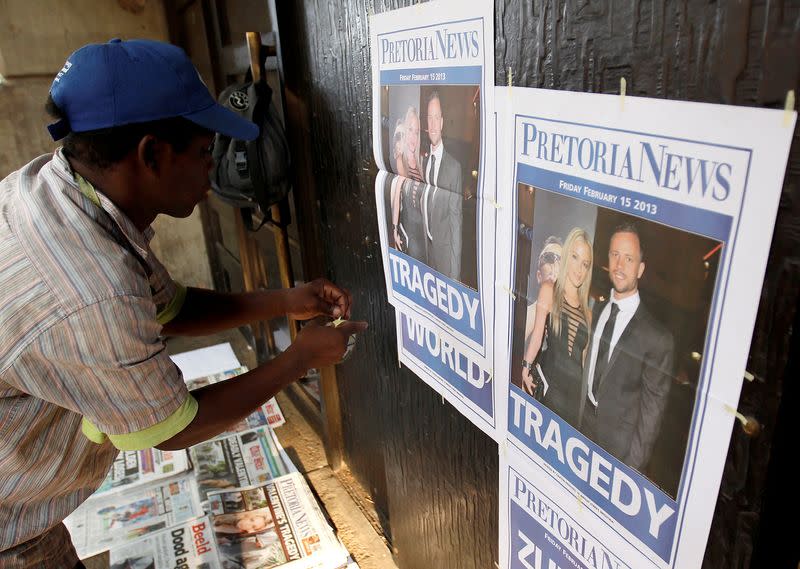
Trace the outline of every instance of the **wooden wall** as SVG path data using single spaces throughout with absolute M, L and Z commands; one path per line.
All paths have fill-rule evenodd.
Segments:
M 299 134 L 310 147 L 315 206 L 297 213 L 320 234 L 320 251 L 328 277 L 354 291 L 357 318 L 369 319 L 371 326 L 356 348 L 358 355 L 338 368 L 347 464 L 371 494 L 402 569 L 453 567 L 491 569 L 497 558 L 497 447 L 411 373 L 397 367 L 394 311 L 387 303 L 375 212 L 374 185 L 375 168 L 371 146 L 371 98 L 368 14 L 411 4 L 411 0 L 312 0 L 278 5 L 288 88 L 306 109 Z M 593 92 L 617 93 L 620 77 L 626 77 L 631 95 L 782 108 L 787 89 L 798 89 L 798 54 L 800 50 L 800 4 L 797 0 L 721 2 L 705 0 L 549 0 L 545 1 L 495 0 L 496 83 L 504 86 L 510 66 L 515 85 Z M 740 410 L 762 424 L 762 434 L 750 438 L 735 424 L 704 567 L 765 567 L 768 557 L 796 555 L 798 540 L 784 539 L 796 525 L 777 522 L 796 502 L 796 494 L 775 487 L 792 472 L 785 461 L 790 458 L 789 412 L 797 408 L 796 390 L 787 389 L 787 364 L 798 369 L 790 346 L 800 283 L 800 187 L 800 146 L 795 135 L 748 367 L 757 379 L 745 385 Z M 779 413 L 786 417 L 777 428 Z

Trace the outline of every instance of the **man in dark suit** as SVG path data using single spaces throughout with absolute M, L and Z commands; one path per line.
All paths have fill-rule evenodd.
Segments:
M 426 189 L 423 204 L 427 238 L 428 264 L 434 269 L 455 280 L 460 280 L 463 203 L 462 170 L 461 164 L 445 150 L 442 138 L 443 119 L 440 96 L 435 90 L 428 99 L 427 114 L 428 135 L 430 140 L 430 150 L 423 160 L 423 176 L 429 185 Z
M 586 359 L 581 414 L 581 431 L 610 453 L 633 468 L 643 471 L 649 461 L 667 402 L 673 368 L 673 336 L 647 310 L 639 298 L 638 283 L 645 269 L 644 253 L 636 226 L 625 224 L 616 228 L 609 245 L 609 275 L 613 288 L 608 302 L 596 309 L 593 319 L 594 326 L 589 353 Z

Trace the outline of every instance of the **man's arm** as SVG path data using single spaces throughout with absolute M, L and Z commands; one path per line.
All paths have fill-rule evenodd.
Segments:
M 672 335 L 667 331 L 654 337 L 655 347 L 648 351 L 651 361 L 644 361 L 645 369 L 642 375 L 642 382 L 640 398 L 639 420 L 636 426 L 628 455 L 624 461 L 628 465 L 640 471 L 645 467 L 649 461 L 655 441 L 659 433 L 662 417 L 667 404 L 669 391 L 672 380 L 674 343 Z
M 348 292 L 323 279 L 318 279 L 304 285 L 290 289 L 259 291 L 247 293 L 223 293 L 205 289 L 188 288 L 186 298 L 180 311 L 175 318 L 163 326 L 162 333 L 167 336 L 178 335 L 188 336 L 207 335 L 247 324 L 254 321 L 267 320 L 286 315 L 301 320 L 321 315 L 349 318 L 351 300 Z
M 368 326 L 362 322 L 349 322 L 337 327 L 311 324 L 302 329 L 292 346 L 272 360 L 249 372 L 223 382 L 212 384 L 191 392 L 198 404 L 198 410 L 192 422 L 183 430 L 155 447 L 161 450 L 171 450 L 182 449 L 212 438 L 246 417 L 279 391 L 304 375 L 309 368 L 331 365 L 340 361 L 345 352 L 349 336 L 362 331 Z

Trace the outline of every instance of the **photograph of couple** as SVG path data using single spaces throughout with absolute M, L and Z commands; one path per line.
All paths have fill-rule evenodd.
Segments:
M 518 227 L 515 290 L 521 292 L 515 301 L 511 369 L 511 381 L 530 397 L 536 399 L 613 456 L 651 479 L 673 498 L 677 494 L 688 439 L 721 246 L 720 242 L 522 184 L 518 188 Z
M 480 151 L 480 88 L 476 85 L 441 86 L 410 85 L 383 87 L 381 109 L 384 163 L 391 173 L 385 186 L 385 198 L 389 246 L 418 260 L 444 275 L 477 290 L 476 200 Z

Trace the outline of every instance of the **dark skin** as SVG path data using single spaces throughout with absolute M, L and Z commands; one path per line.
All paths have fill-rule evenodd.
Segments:
M 209 148 L 214 137 L 210 133 L 195 138 L 184 152 L 176 152 L 171 145 L 150 135 L 143 137 L 134 151 L 107 169 L 97 169 L 70 157 L 70 163 L 74 169 L 117 205 L 141 232 L 160 214 L 186 218 L 210 190 L 209 173 L 213 165 Z M 367 322 L 347 322 L 337 327 L 310 322 L 302 329 L 291 346 L 272 360 L 230 381 L 209 385 L 192 392 L 199 406 L 195 419 L 183 430 L 156 447 L 162 450 L 182 449 L 213 437 L 246 417 L 279 391 L 305 374 L 308 369 L 337 364 L 344 355 L 349 337 L 366 329 Z M 162 328 L 164 335 L 206 335 L 247 324 L 256 320 L 266 320 L 285 315 L 300 321 L 320 317 L 350 319 L 352 298 L 349 292 L 322 278 L 302 286 L 284 290 L 229 294 L 195 288 L 188 288 L 186 300 L 178 316 Z

